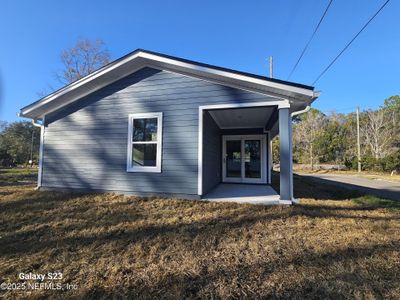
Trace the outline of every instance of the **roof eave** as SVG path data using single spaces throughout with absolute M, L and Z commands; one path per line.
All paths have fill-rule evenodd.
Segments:
M 144 67 L 148 66 L 161 69 L 168 69 L 174 72 L 181 73 L 191 76 L 224 84 L 224 81 L 231 81 L 238 88 L 246 89 L 265 94 L 273 91 L 284 96 L 292 97 L 311 101 L 316 96 L 313 87 L 304 86 L 297 84 L 286 84 L 279 80 L 268 80 L 257 75 L 252 77 L 245 73 L 222 68 L 194 62 L 182 59 L 173 58 L 169 56 L 157 54 L 148 51 L 140 50 L 136 50 L 130 54 L 121 58 L 86 76 L 25 107 L 20 110 L 20 116 L 35 119 L 41 119 L 43 115 L 63 107 L 107 85 L 133 73 Z M 49 111 L 43 109 L 47 104 Z M 57 100 L 59 100 L 59 105 L 55 105 Z

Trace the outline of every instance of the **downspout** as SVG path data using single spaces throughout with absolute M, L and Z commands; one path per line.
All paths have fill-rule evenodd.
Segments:
M 32 119 L 32 124 L 36 127 L 41 127 L 40 140 L 39 156 L 38 177 L 36 190 L 40 189 L 40 188 L 42 184 L 43 161 L 44 141 L 44 130 L 45 132 L 44 122 L 45 118 L 43 116 L 41 123 L 38 123 L 37 119 Z
M 305 109 L 298 111 L 292 113 L 291 116 L 293 117 L 301 114 L 306 113 L 311 109 L 311 104 L 314 100 L 320 96 L 320 92 L 318 91 L 313 93 L 313 96 L 311 100 L 307 105 Z
M 289 180 L 291 181 L 290 184 L 292 191 L 292 198 L 291 202 L 292 204 L 296 204 L 300 202 L 296 199 L 294 197 L 293 193 L 294 193 L 293 172 L 293 163 L 291 159 L 290 164 L 290 169 L 292 170 L 292 174 Z M 308 104 L 305 109 L 291 113 L 291 115 L 289 116 L 293 117 L 307 112 L 311 109 L 311 105 L 309 104 Z M 290 140 L 292 144 L 292 136 L 290 136 Z M 292 149 L 291 151 L 293 151 Z M 291 120 L 290 121 L 291 123 Z M 291 133 L 291 130 L 290 131 Z
M 292 117 L 305 113 L 306 113 L 311 109 L 311 105 L 307 105 L 305 109 L 298 111 L 292 113 L 291 116 Z
M 314 92 L 314 94 L 310 102 L 306 107 L 305 109 L 291 113 L 291 117 L 297 116 L 301 114 L 307 113 L 311 109 L 311 105 L 312 101 L 319 97 L 320 93 L 318 92 Z M 298 203 L 298 200 L 293 198 L 293 203 Z M 292 181 L 292 188 L 294 186 Z M 291 179 L 292 180 L 293 180 L 293 174 Z M 292 165 L 291 167 L 293 169 Z M 290 163 L 292 164 L 292 162 Z
M 40 127 L 41 128 L 43 124 L 43 121 L 41 125 L 41 123 L 37 123 L 37 119 L 32 119 L 32 124 L 37 127 Z

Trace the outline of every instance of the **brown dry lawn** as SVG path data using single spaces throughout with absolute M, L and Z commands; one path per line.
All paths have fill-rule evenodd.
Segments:
M 2 173 L 0 188 L 0 282 L 23 282 L 16 278 L 19 272 L 48 273 L 58 271 L 63 273 L 62 282 L 76 284 L 79 289 L 70 291 L 52 291 L 48 290 L 22 291 L 0 290 L 0 298 L 131 298 L 291 298 L 356 298 L 361 299 L 400 298 L 400 203 L 330 189 L 295 176 L 296 189 L 302 199 L 300 205 L 289 207 L 277 206 L 271 207 L 155 198 L 147 199 L 109 194 L 80 194 L 33 191 L 33 185 L 20 185 Z

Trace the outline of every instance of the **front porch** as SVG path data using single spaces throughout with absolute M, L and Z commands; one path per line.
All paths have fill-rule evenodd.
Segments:
M 232 183 L 221 183 L 204 196 L 202 199 L 207 201 L 216 202 L 229 202 L 244 203 L 266 205 L 286 204 L 289 205 L 293 202 L 289 201 L 281 200 L 279 194 L 269 185 L 240 184 Z
M 294 200 L 293 195 L 291 125 L 291 107 L 289 101 L 285 100 L 240 104 L 214 105 L 199 108 L 199 194 L 202 199 L 210 201 L 220 201 L 261 204 L 292 204 Z M 279 179 L 280 195 L 271 187 L 272 151 L 272 144 L 271 139 L 277 134 L 280 138 L 280 174 Z

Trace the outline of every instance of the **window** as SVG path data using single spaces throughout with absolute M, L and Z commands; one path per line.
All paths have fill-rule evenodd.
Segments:
M 162 113 L 145 113 L 141 114 L 129 114 L 128 144 L 127 169 L 128 172 L 161 172 L 162 134 Z

